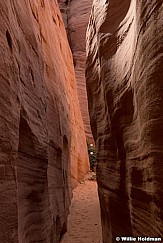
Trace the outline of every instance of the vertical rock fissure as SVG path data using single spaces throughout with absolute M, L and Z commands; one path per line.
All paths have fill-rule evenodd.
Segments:
M 72 0 L 67 1 L 59 0 L 59 4 L 62 15 L 66 29 L 70 47 L 72 52 L 74 68 L 75 70 L 75 75 L 77 83 L 78 96 L 85 130 L 87 140 L 91 143 L 94 143 L 92 134 L 90 126 L 90 122 L 88 110 L 87 99 L 87 95 L 85 77 L 85 39 L 87 24 L 88 26 L 89 17 L 93 0 L 89 1 L 88 0 L 83 2 Z

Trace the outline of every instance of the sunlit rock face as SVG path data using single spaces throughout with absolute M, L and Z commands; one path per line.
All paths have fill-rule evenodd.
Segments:
M 96 141 L 97 157 L 98 162 L 97 169 L 97 173 L 103 230 L 103 235 L 104 243 L 115 242 L 115 236 L 163 236 L 163 168 L 162 164 L 163 156 L 163 84 L 162 80 L 163 76 L 163 2 L 148 0 L 116 1 L 112 0 L 108 1 L 94 0 L 92 11 L 87 33 L 87 52 L 86 77 L 88 93 L 90 117 L 93 134 Z
M 85 51 L 86 47 L 85 46 L 85 39 L 86 31 L 89 20 L 90 13 L 93 0 L 82 0 L 84 1 L 71 0 L 67 1 L 63 0 L 58 0 L 61 11 L 66 28 L 68 38 L 72 52 L 74 61 L 75 74 L 77 82 L 77 86 L 79 99 L 82 115 L 83 121 L 87 139 L 89 142 L 93 142 L 93 138 L 90 126 L 90 122 L 88 110 L 87 94 L 86 90 L 85 71 L 85 55 L 86 57 Z
M 66 224 L 71 195 L 71 187 L 76 186 L 78 180 L 82 178 L 88 170 L 88 160 L 85 134 L 78 99 L 73 66 L 73 60 L 68 43 L 64 26 L 60 12 L 56 1 L 46 0 L 37 0 L 33 1 L 27 0 L 20 0 L 10 1 L 0 0 L 0 103 L 0 209 L 0 242 L 7 243 L 32 243 L 30 242 L 58 243 L 62 235 L 66 229 Z

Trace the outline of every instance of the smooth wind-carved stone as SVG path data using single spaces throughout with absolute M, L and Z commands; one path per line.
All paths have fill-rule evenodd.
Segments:
M 73 60 L 68 43 L 64 26 L 60 12 L 56 1 L 46 0 L 38 0 L 34 1 L 28 0 L 16 0 L 12 1 L 0 0 L 0 108 L 0 222 L 0 242 L 7 243 L 34 243 L 38 242 L 51 243 L 58 243 L 62 235 L 66 230 L 66 224 L 71 197 L 71 187 L 75 186 L 78 180 L 82 179 L 89 169 L 85 134 L 78 100 L 76 84 L 73 66 Z
M 163 156 L 163 81 L 162 83 L 163 74 L 163 0 L 153 1 L 149 0 L 145 1 L 129 0 L 107 1 L 95 0 L 93 4 L 92 11 L 87 33 L 87 53 L 86 74 L 91 124 L 94 137 L 96 141 L 97 157 L 97 173 L 103 230 L 103 237 L 104 243 L 116 242 L 115 236 L 152 236 L 159 237 L 163 236 L 163 168 L 162 164 Z

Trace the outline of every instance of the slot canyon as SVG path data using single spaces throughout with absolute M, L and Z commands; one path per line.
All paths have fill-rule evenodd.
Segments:
M 0 191 L 0 243 L 100 243 L 131 242 L 162 242 L 163 236 L 163 84 L 163 0 L 40 0 L 0 0 L 0 7 Z M 96 166 L 95 173 L 90 171 L 90 156 L 87 145 L 95 147 Z

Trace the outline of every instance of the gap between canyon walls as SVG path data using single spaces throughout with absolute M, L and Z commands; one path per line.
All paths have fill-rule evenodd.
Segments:
M 85 72 L 86 50 L 85 38 L 86 36 L 86 31 L 88 24 L 93 0 L 85 0 L 81 1 L 71 0 L 58 0 L 63 19 L 65 25 L 68 38 L 73 57 L 74 68 L 75 70 L 75 75 L 77 83 L 77 87 L 80 106 L 86 134 L 87 141 L 90 143 L 94 143 L 94 142 L 90 126 L 90 121 L 88 109 L 87 93 L 86 89 Z
M 73 61 L 61 15 L 56 1 L 46 0 L 16 0 L 12 1 L 0 0 L 0 7 L 0 101 L 0 205 L 1 209 L 0 216 L 0 242 L 7 243 L 24 243 L 35 242 L 58 243 L 63 233 L 65 232 L 70 203 L 72 195 L 72 190 L 85 175 L 89 171 L 89 166 L 86 140 L 77 92 L 76 83 L 73 65 Z

